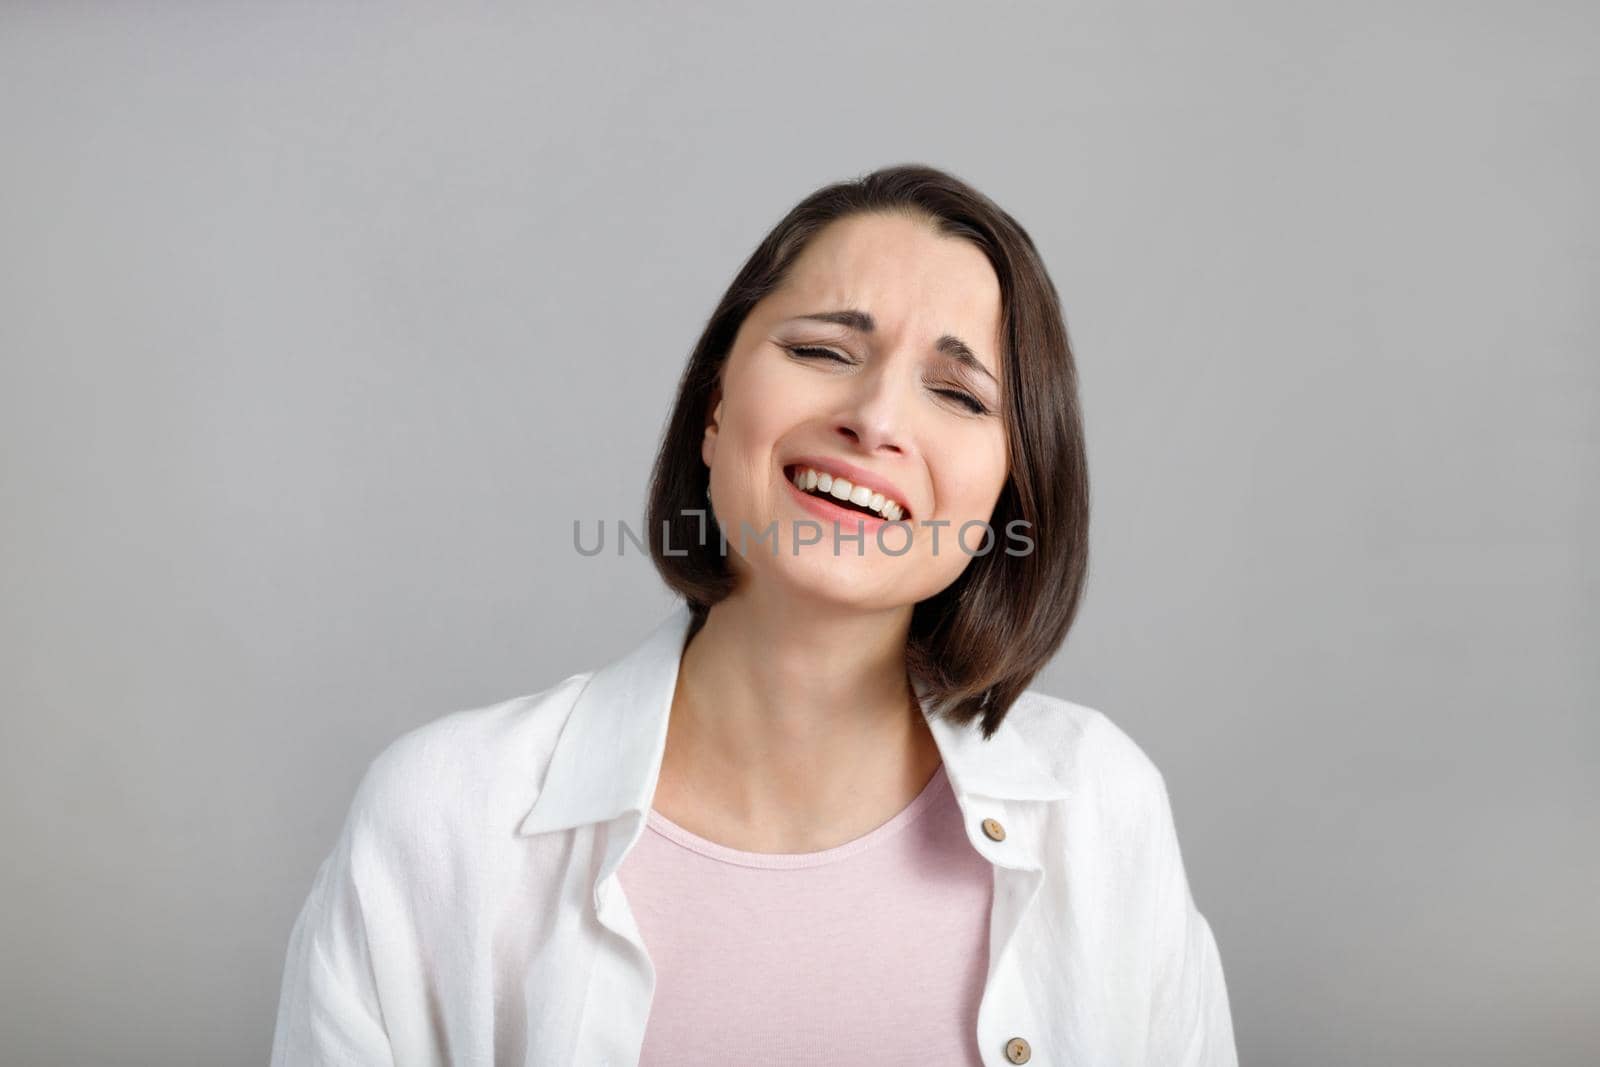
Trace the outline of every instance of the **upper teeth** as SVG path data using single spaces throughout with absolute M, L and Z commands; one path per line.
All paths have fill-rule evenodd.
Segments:
M 899 521 L 905 513 L 905 508 L 900 504 L 864 486 L 856 486 L 846 479 L 802 465 L 796 469 L 792 479 L 796 487 L 805 491 L 819 490 L 841 500 L 847 500 L 879 513 L 890 522 Z

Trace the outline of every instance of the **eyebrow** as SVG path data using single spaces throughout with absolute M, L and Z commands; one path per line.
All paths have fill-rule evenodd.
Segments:
M 876 328 L 875 320 L 869 313 L 854 309 L 820 312 L 797 316 L 798 319 L 825 322 L 842 326 L 864 334 L 871 334 Z M 967 344 L 954 335 L 945 334 L 936 342 L 935 349 L 953 358 L 962 365 L 980 373 L 994 381 L 994 375 L 986 368 Z

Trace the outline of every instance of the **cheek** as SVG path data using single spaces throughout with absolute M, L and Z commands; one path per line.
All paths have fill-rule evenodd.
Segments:
M 1004 484 L 1007 472 L 1004 443 L 997 435 L 986 435 L 966 442 L 950 441 L 953 447 L 943 448 L 934 467 L 936 474 L 935 488 L 940 510 L 947 517 L 986 517 L 992 509 Z
M 771 447 L 798 423 L 803 421 L 808 404 L 808 393 L 803 383 L 783 374 L 781 365 L 775 365 L 775 361 L 757 357 L 748 361 L 736 378 L 728 382 L 725 397 L 725 434 L 736 438 L 742 450 L 770 451 Z

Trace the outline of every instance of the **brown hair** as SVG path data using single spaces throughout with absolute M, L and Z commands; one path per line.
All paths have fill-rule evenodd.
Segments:
M 1034 547 L 1027 555 L 1011 555 L 998 549 L 973 557 L 955 583 L 914 607 L 907 650 L 907 669 L 928 686 L 928 697 L 948 719 L 965 725 L 980 720 L 985 739 L 996 730 L 1014 701 L 1060 646 L 1077 612 L 1087 572 L 1089 491 L 1076 370 L 1057 293 L 1030 236 L 1015 219 L 975 189 L 949 174 L 926 165 L 898 165 L 829 185 L 803 199 L 764 238 L 723 295 L 689 358 L 654 466 L 646 516 L 653 562 L 667 584 L 684 596 L 693 615 L 691 633 L 702 625 L 710 606 L 731 593 L 737 578 L 695 511 L 705 511 L 709 474 L 699 456 L 708 402 L 738 331 L 753 306 L 781 285 L 797 256 L 825 225 L 853 215 L 887 213 L 925 219 L 945 235 L 969 240 L 986 254 L 999 280 L 1002 315 L 1001 380 L 1010 473 L 989 522 L 999 535 L 1013 519 L 1027 520 Z

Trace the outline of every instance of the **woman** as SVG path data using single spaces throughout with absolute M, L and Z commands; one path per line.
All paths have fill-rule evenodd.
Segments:
M 904 165 L 824 188 L 800 203 L 763 241 L 723 297 L 689 361 L 656 463 L 648 510 L 653 560 L 684 603 L 627 657 L 528 697 L 447 717 L 404 736 L 373 763 L 292 935 L 276 1034 L 274 1063 L 692 1064 L 696 1063 L 1212 1065 L 1236 1063 L 1226 991 L 1213 936 L 1190 896 L 1162 778 L 1136 746 L 1097 711 L 1025 688 L 1060 645 L 1078 607 L 1086 569 L 1088 489 L 1074 368 L 1056 293 L 1026 231 L 979 192 L 933 168 Z

